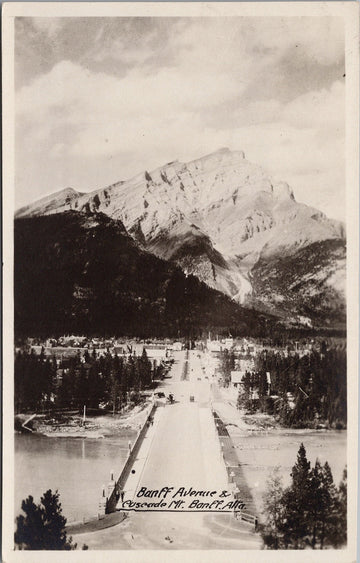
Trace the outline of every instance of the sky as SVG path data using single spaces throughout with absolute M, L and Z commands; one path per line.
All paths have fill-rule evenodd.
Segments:
M 345 101 L 344 24 L 340 17 L 127 17 L 103 18 L 93 17 L 41 18 L 17 17 L 15 21 L 15 187 L 17 208 L 50 193 L 68 187 L 87 192 L 129 178 L 145 170 L 151 170 L 173 160 L 189 161 L 226 146 L 233 150 L 243 150 L 248 160 L 262 166 L 274 180 L 284 180 L 292 187 L 296 199 L 320 209 L 333 218 L 345 220 Z

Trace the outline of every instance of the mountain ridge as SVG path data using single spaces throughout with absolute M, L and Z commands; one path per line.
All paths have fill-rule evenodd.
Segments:
M 14 271 L 15 337 L 60 335 L 65 333 L 126 335 L 142 337 L 165 336 L 176 338 L 180 336 L 194 337 L 209 330 L 227 331 L 231 328 L 235 334 L 266 334 L 268 325 L 274 326 L 278 321 L 273 316 L 242 307 L 223 294 L 210 288 L 195 277 L 185 275 L 176 264 L 162 260 L 138 247 L 121 222 L 100 213 L 88 214 L 81 212 L 69 211 L 62 213 L 15 219 L 14 232 L 15 266 Z
M 70 194 L 60 194 L 56 203 L 56 193 L 50 202 L 41 200 L 17 212 L 16 217 L 44 215 L 71 210 L 81 211 L 89 214 L 101 212 L 116 220 L 120 220 L 138 245 L 159 257 L 176 263 L 186 272 L 194 275 L 211 287 L 226 294 L 239 303 L 259 303 L 259 282 L 255 293 L 252 273 L 257 264 L 287 256 L 289 260 L 303 249 L 314 244 L 332 240 L 345 241 L 345 226 L 340 222 L 330 219 L 321 211 L 296 201 L 293 191 L 286 182 L 273 182 L 261 167 L 248 161 L 243 151 L 231 151 L 226 146 L 201 158 L 184 163 L 175 160 L 153 170 L 141 172 L 132 178 L 83 194 L 74 191 Z M 328 244 L 328 251 L 332 253 L 333 247 Z M 344 269 L 339 259 L 339 271 Z M 297 275 L 301 276 L 301 264 Z M 328 276 L 328 284 L 333 283 Z

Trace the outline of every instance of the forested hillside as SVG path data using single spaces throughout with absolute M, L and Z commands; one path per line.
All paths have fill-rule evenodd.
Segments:
M 193 276 L 187 276 L 176 266 L 140 249 L 126 231 L 122 223 L 100 213 L 82 213 L 71 211 L 63 213 L 15 220 L 15 261 L 14 279 L 15 301 L 15 333 L 17 337 L 61 335 L 67 333 L 86 334 L 177 337 L 181 335 L 193 337 L 207 330 L 231 331 L 235 334 L 262 335 L 272 330 L 275 318 L 242 307 L 226 296 L 210 288 Z

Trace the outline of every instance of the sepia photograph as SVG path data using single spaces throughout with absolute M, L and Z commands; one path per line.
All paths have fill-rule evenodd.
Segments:
M 324 560 L 349 563 L 356 559 L 358 379 L 358 102 L 358 4 L 354 2 L 271 3 L 11 3 L 3 5 L 4 186 L 3 207 L 4 312 L 3 561 L 99 560 L 120 561 L 240 561 Z

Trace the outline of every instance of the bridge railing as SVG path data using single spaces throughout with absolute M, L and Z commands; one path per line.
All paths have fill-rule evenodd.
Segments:
M 119 497 L 120 492 L 123 491 L 126 482 L 128 478 L 135 460 L 139 451 L 148 427 L 149 418 L 152 418 L 156 409 L 156 403 L 151 409 L 145 420 L 144 424 L 137 437 L 127 457 L 118 479 L 114 485 L 113 489 L 106 501 L 106 505 L 105 512 L 107 513 L 115 512 Z
M 251 514 L 244 512 L 240 510 L 235 512 L 235 517 L 239 520 L 246 522 L 253 525 L 257 525 L 258 521 L 257 517 Z

